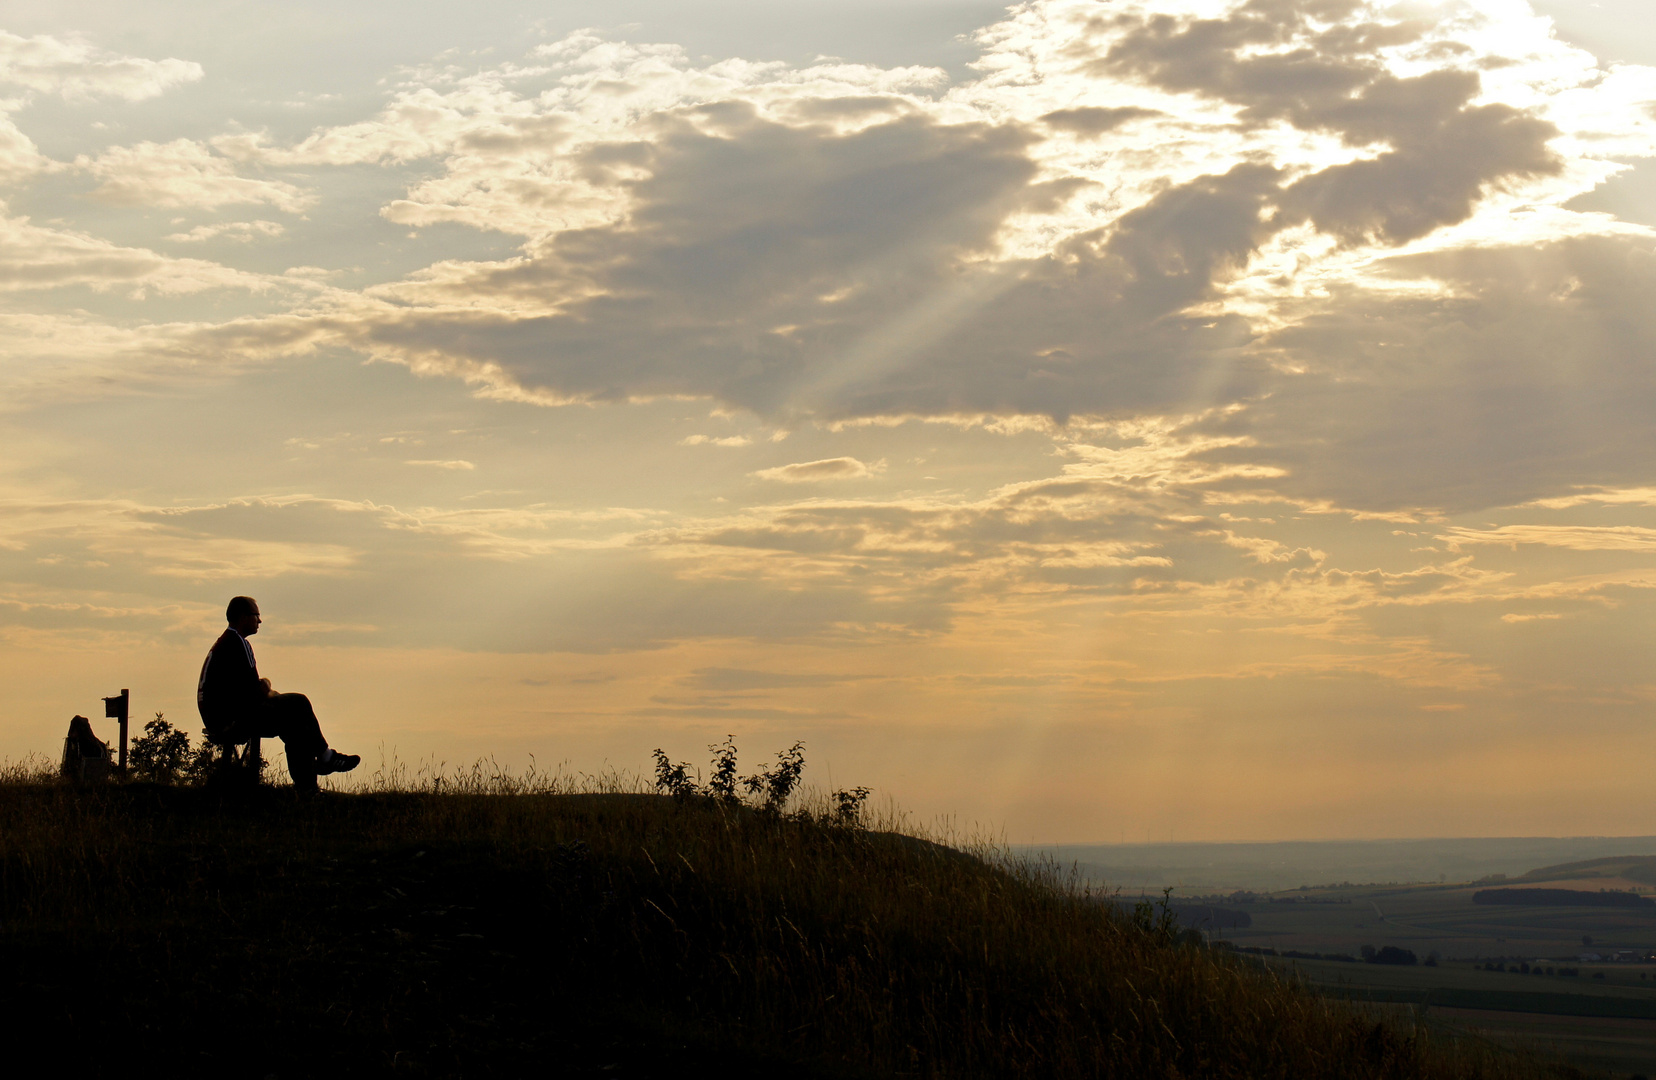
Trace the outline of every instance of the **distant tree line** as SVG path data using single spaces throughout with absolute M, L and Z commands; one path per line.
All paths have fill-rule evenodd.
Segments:
M 1596 892 L 1553 888 L 1501 888 L 1480 890 L 1474 893 L 1472 899 L 1474 904 L 1491 905 L 1641 907 L 1656 907 L 1656 900 L 1626 891 L 1602 890 Z
M 1363 945 L 1360 950 L 1363 960 L 1369 963 L 1395 965 L 1413 965 L 1419 962 L 1417 956 L 1413 951 L 1392 945 L 1383 946 L 1378 949 L 1371 945 Z M 1435 955 L 1432 962 L 1435 967 Z

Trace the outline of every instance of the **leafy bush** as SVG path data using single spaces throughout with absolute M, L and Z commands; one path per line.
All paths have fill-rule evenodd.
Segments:
M 166 720 L 163 713 L 157 712 L 154 719 L 146 723 L 143 734 L 133 740 L 129 754 L 129 764 L 137 779 L 155 783 L 200 785 L 206 783 L 219 766 L 225 752 L 203 736 L 199 744 L 192 748 L 189 736 Z
M 779 813 L 797 786 L 804 767 L 803 743 L 797 741 L 791 748 L 777 753 L 778 763 L 773 769 L 761 771 L 743 779 L 742 783 L 750 797 L 758 797 L 763 810 L 773 813 Z M 732 769 L 734 769 L 734 750 L 732 746 Z
M 734 803 L 738 801 L 736 790 L 738 781 L 735 749 L 733 736 L 728 735 L 724 743 L 708 747 L 714 753 L 713 766 L 713 774 L 708 784 L 706 795 L 727 803 Z
M 848 790 L 836 790 L 832 794 L 833 805 L 830 811 L 827 823 L 844 827 L 861 827 L 865 803 L 871 790 L 866 787 L 859 786 Z
M 186 782 L 193 785 L 205 784 L 218 768 L 224 753 L 222 749 L 204 737 L 199 744 L 190 755 L 189 759 L 184 768 L 183 775 Z
M 154 719 L 146 723 L 143 735 L 134 739 L 130 749 L 129 764 L 138 779 L 162 783 L 176 783 L 189 765 L 193 764 L 189 736 L 166 721 L 163 713 L 157 712 Z
M 681 800 L 689 799 L 701 793 L 696 781 L 689 778 L 689 763 L 672 764 L 663 751 L 658 748 L 653 753 L 655 762 L 657 790 Z

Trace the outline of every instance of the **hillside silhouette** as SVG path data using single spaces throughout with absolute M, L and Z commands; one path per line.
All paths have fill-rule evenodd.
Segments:
M 1472 1042 L 1454 1043 L 1314 993 L 1191 933 L 1148 903 L 1125 911 L 1077 888 L 1051 865 L 988 860 L 933 842 L 816 813 L 709 798 L 539 786 L 476 773 L 419 791 L 368 791 L 305 802 L 268 787 L 230 797 L 206 788 L 141 783 L 75 787 L 16 771 L 0 785 L 0 888 L 8 978 L 0 1008 L 18 1032 L 74 1033 L 77 1063 L 90 1075 L 144 1069 L 214 1075 L 649 1076 L 714 1067 L 730 1075 L 891 1076 L 1494 1078 L 1575 1075 Z

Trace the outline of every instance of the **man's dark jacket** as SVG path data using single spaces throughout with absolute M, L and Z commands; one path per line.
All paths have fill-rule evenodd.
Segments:
M 198 708 L 209 738 L 218 738 L 228 734 L 237 720 L 253 720 L 267 706 L 268 694 L 260 679 L 252 651 L 245 638 L 233 628 L 227 628 L 211 649 L 203 665 L 197 692 Z

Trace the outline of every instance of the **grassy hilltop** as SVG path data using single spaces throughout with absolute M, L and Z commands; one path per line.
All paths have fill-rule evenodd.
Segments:
M 1004 868 L 918 838 L 712 800 L 614 792 L 561 793 L 490 781 L 437 791 L 376 791 L 297 802 L 285 789 L 260 789 L 230 800 L 207 789 L 141 783 L 80 790 L 36 776 L 0 780 L 0 932 L 6 973 L 0 1008 L 13 1043 L 37 1042 L 83 1072 L 153 1070 L 238 1076 L 337 1074 L 656 1076 L 698 1065 L 735 1075 L 886 1076 L 1497 1078 L 1572 1075 L 1471 1042 L 1451 1043 L 1320 996 L 1230 952 L 1188 941 L 1155 912 L 1121 913 L 1035 866 Z

